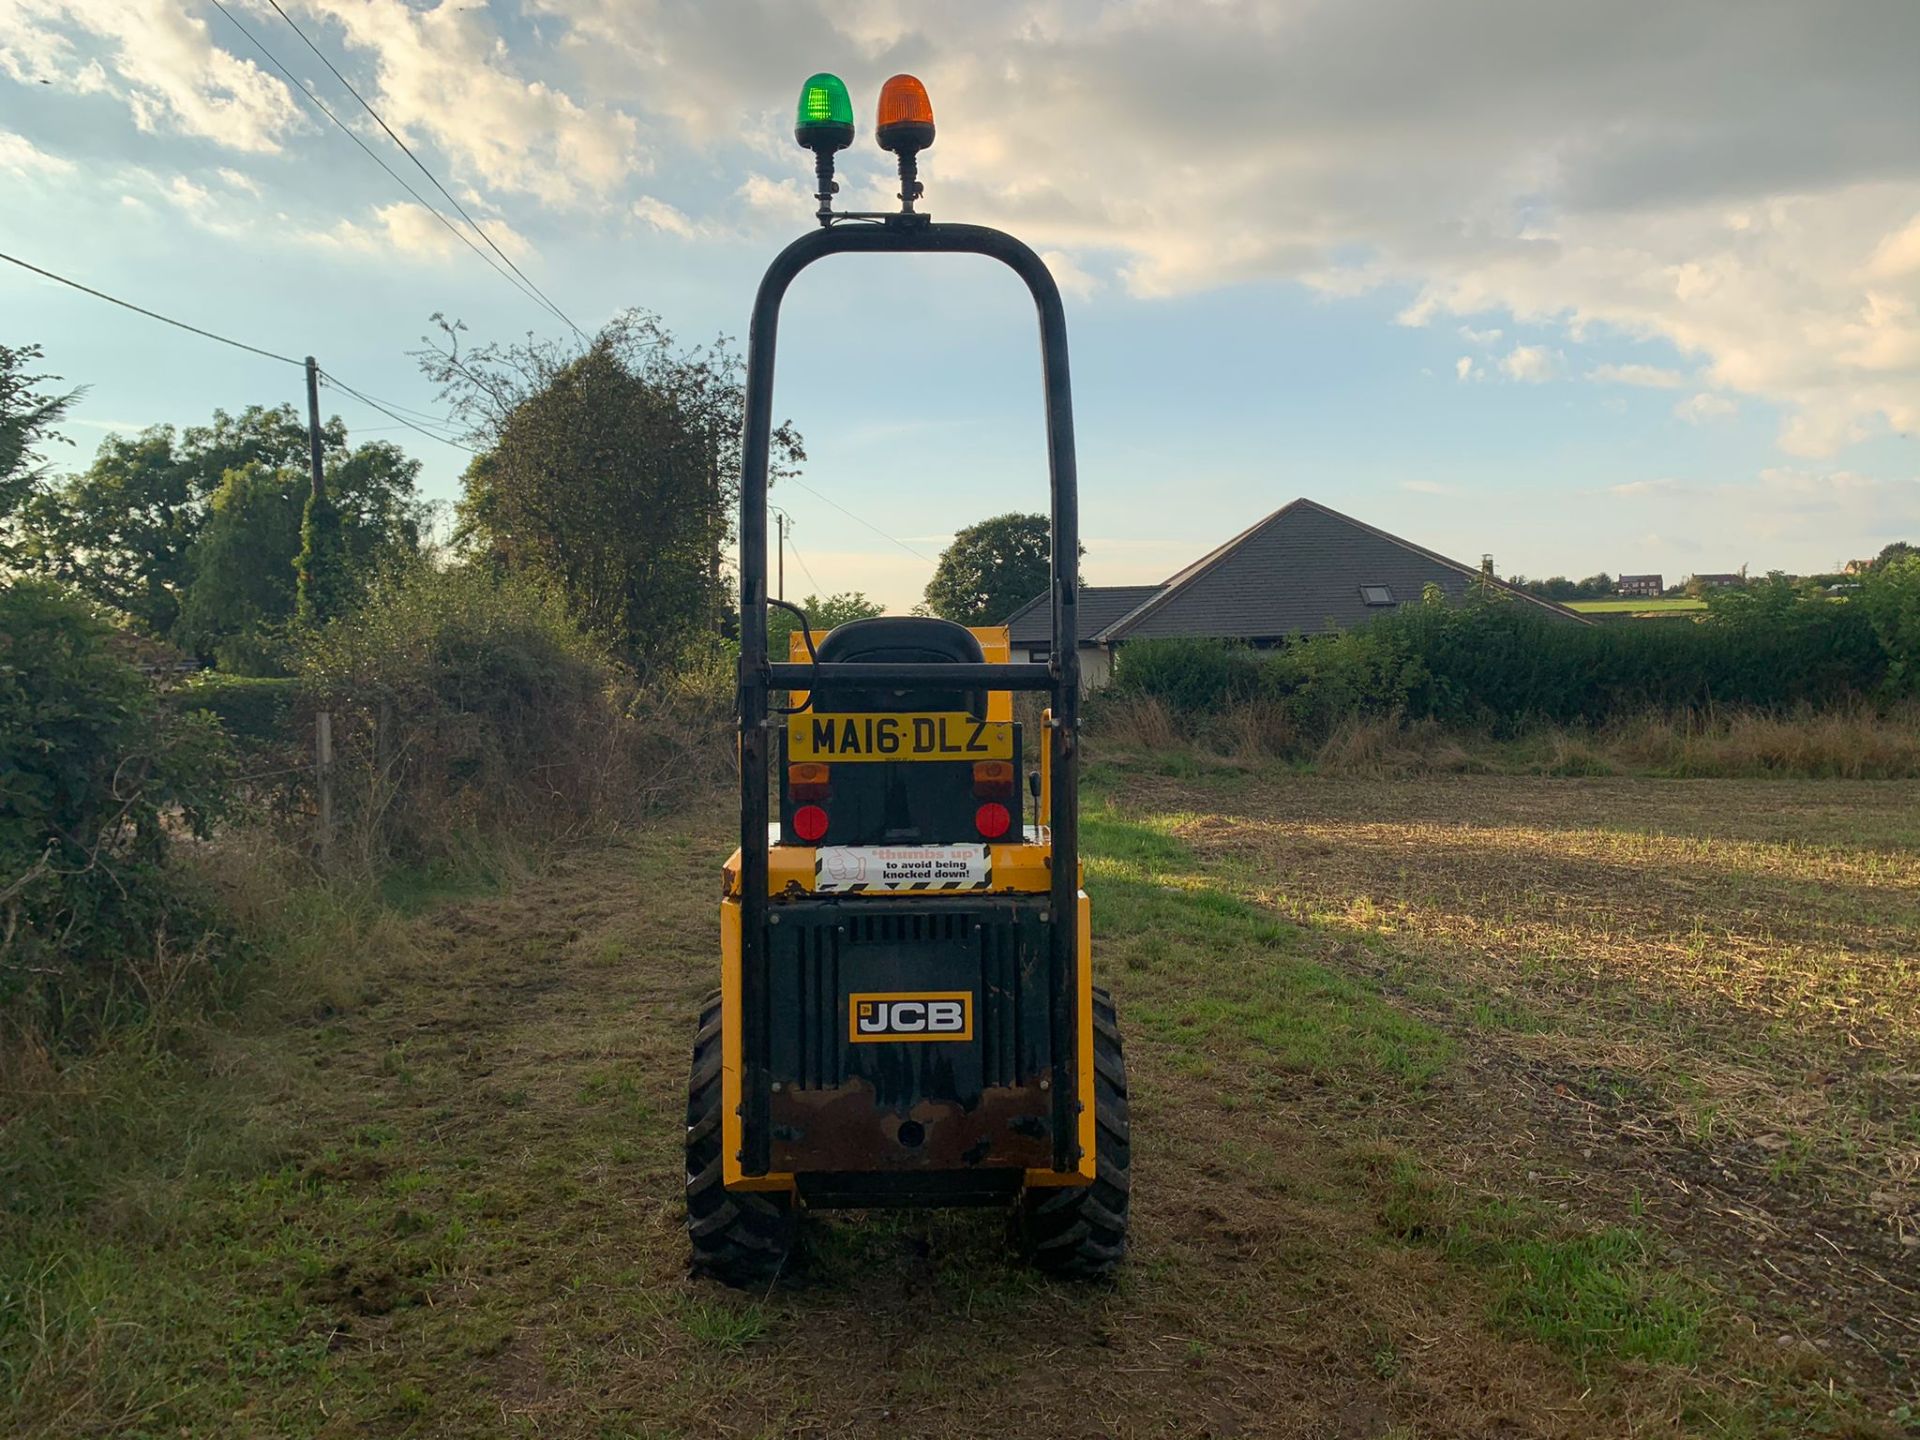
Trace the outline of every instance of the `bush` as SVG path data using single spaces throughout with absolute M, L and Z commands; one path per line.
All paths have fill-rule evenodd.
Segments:
M 281 745 L 291 739 L 291 714 L 300 686 L 293 678 L 243 676 L 204 671 L 189 680 L 168 698 L 174 707 L 183 711 L 203 711 L 212 715 L 231 738 L 249 747 L 264 748 Z
M 710 775 L 723 756 L 709 687 L 678 679 L 640 691 L 629 674 L 571 618 L 561 598 L 524 579 L 502 578 L 472 566 L 442 571 L 422 565 L 377 585 L 362 608 L 311 636 L 302 657 L 301 677 L 310 705 L 332 712 L 340 818 L 357 857 L 370 866 L 388 858 L 416 864 L 449 856 L 463 843 L 505 829 L 527 837 L 632 817 Z
M 1258 699 L 1281 705 L 1304 741 L 1323 741 L 1349 720 L 1392 717 L 1433 721 L 1509 737 L 1537 724 L 1599 726 L 1621 717 L 1720 709 L 1774 711 L 1853 704 L 1920 683 L 1920 629 L 1920 564 L 1893 569 L 1861 603 L 1838 603 L 1776 577 L 1712 599 L 1708 615 L 1694 623 L 1575 626 L 1499 595 L 1476 595 L 1460 605 L 1434 600 L 1384 616 L 1360 631 L 1293 640 L 1275 651 L 1259 652 L 1210 640 L 1153 640 L 1122 647 L 1116 659 L 1114 692 L 1129 699 L 1154 698 L 1188 721 L 1216 717 Z
M 1263 663 L 1258 651 L 1228 641 L 1195 639 L 1147 639 L 1131 643 L 1118 650 L 1110 693 L 1117 699 L 1151 695 L 1176 711 L 1188 714 L 1213 714 L 1251 698 L 1261 691 Z
M 228 754 L 218 726 L 209 716 L 169 714 L 141 673 L 114 653 L 112 628 L 85 603 L 48 582 L 21 581 L 0 589 L 0 1011 L 11 1028 L 77 1044 L 127 1006 L 140 1009 L 153 1000 L 153 975 L 142 969 L 176 945 L 192 945 L 199 921 L 163 866 L 171 834 L 179 828 L 203 835 L 221 807 Z
M 1865 577 L 1855 603 L 1870 622 L 1877 637 L 1889 657 L 1887 687 L 1895 694 L 1920 695 L 1920 555 L 1908 554 L 1886 560 Z

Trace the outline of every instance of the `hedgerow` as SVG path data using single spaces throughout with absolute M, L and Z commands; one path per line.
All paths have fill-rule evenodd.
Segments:
M 1839 600 L 1802 590 L 1782 577 L 1714 597 L 1700 621 L 1577 625 L 1494 590 L 1451 604 L 1436 593 L 1354 632 L 1293 640 L 1266 652 L 1213 640 L 1147 640 L 1124 645 L 1116 656 L 1113 696 L 1155 699 L 1179 715 L 1214 716 L 1251 701 L 1280 706 L 1299 733 L 1323 738 L 1343 720 L 1383 716 L 1435 721 L 1507 737 L 1536 724 L 1598 725 L 1631 715 L 1733 708 L 1768 712 L 1866 702 L 1913 692 L 1920 679 L 1920 560 L 1871 577 L 1856 600 Z

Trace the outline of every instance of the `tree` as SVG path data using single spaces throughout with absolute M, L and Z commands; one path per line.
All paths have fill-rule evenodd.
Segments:
M 998 624 L 1033 597 L 1047 593 L 1051 582 L 1051 526 L 1046 515 L 1011 513 L 990 518 L 958 532 L 943 554 L 925 591 L 925 604 L 932 614 L 966 625 Z
M 110 435 L 88 470 L 36 496 L 27 517 L 28 549 L 35 566 L 123 614 L 146 632 L 214 654 L 215 647 L 261 624 L 281 624 L 293 616 L 297 558 L 302 548 L 301 513 L 311 488 L 307 429 L 292 406 L 248 407 L 237 416 L 217 410 L 211 424 L 176 432 L 171 426 L 156 426 L 131 439 Z M 346 426 L 335 416 L 322 429 L 323 466 L 329 502 L 339 515 L 343 594 L 332 603 L 345 604 L 392 555 L 417 550 L 426 512 L 415 491 L 420 465 L 387 441 L 350 448 Z M 215 523 L 215 502 L 236 475 L 245 499 L 231 501 L 214 543 L 203 547 L 204 532 Z M 194 605 L 191 624 L 182 619 L 203 565 L 210 568 L 207 591 Z M 292 530 L 286 528 L 278 506 L 262 498 L 270 490 L 294 503 Z M 211 573 L 223 565 L 260 567 L 258 576 Z M 243 518 L 263 531 L 243 538 L 232 533 Z M 227 614 L 216 596 L 237 602 L 244 595 L 248 602 Z
M 37 344 L 16 348 L 0 344 L 0 566 L 11 566 L 17 558 L 16 522 L 30 501 L 44 473 L 44 455 L 39 447 L 51 439 L 66 443 L 53 429 L 82 392 L 75 390 L 62 395 L 48 394 L 36 388 L 57 377 L 28 373 L 28 368 L 43 356 Z
M 1852 602 L 1864 608 L 1888 657 L 1888 687 L 1897 693 L 1920 696 L 1920 552 L 1896 553 L 1889 556 L 1885 550 L 1871 572 L 1862 581 L 1859 594 Z
M 718 633 L 728 594 L 721 564 L 739 491 L 744 394 L 740 359 L 723 343 L 683 352 L 656 317 L 632 310 L 614 319 L 583 351 L 554 341 L 462 350 L 461 327 L 438 318 L 443 339 L 418 357 L 481 452 L 467 470 L 456 537 L 502 570 L 529 574 L 558 585 L 582 624 L 642 668 L 674 662 L 701 633 Z M 795 433 L 784 424 L 773 433 L 772 469 L 776 477 L 805 456 Z
M 798 605 L 807 615 L 816 639 L 824 632 L 856 620 L 876 617 L 884 613 L 885 608 L 856 590 L 823 597 L 809 595 Z M 788 659 L 790 637 L 799 630 L 799 621 L 790 612 L 774 607 L 768 611 L 768 653 L 776 660 Z
M 1885 568 L 1894 563 L 1916 555 L 1920 555 L 1920 548 L 1907 541 L 1894 541 L 1885 546 L 1870 564 L 1870 568 L 1877 571 Z

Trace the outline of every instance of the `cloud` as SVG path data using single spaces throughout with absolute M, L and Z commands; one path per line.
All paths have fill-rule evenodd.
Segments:
M 751 177 L 707 204 L 656 184 L 657 196 L 698 228 L 776 210 L 791 225 L 812 209 L 788 127 L 798 56 L 834 56 L 864 108 L 886 75 L 907 68 L 926 79 L 942 118 L 940 140 L 921 165 L 934 213 L 1006 226 L 1047 252 L 1100 256 L 1112 282 L 1144 297 L 1280 279 L 1338 298 L 1377 292 L 1411 325 L 1454 322 L 1471 349 L 1526 328 L 1549 353 L 1592 339 L 1656 345 L 1713 392 L 1777 406 L 1785 450 L 1815 455 L 1920 423 L 1920 90 L 1911 82 L 1920 11 L 1910 0 L 1868 0 L 1841 25 L 1821 6 L 1628 0 L 1606 7 L 1382 0 L 1365 5 L 1137 0 L 1110 6 L 1015 0 L 939 8 L 899 1 L 522 0 L 520 11 L 457 0 L 292 0 L 291 11 L 452 183 L 557 208 L 630 207 L 632 180 L 672 150 L 698 171 Z M 173 0 L 0 0 L 0 71 L 108 86 L 143 124 L 237 150 L 273 150 L 308 121 L 223 24 Z M 866 140 L 842 157 L 847 200 L 891 194 L 885 161 Z
M 9 0 L 0 6 L 0 69 L 22 84 L 42 80 L 81 92 L 108 90 L 122 99 L 140 130 L 156 133 L 178 132 L 240 151 L 278 151 L 284 134 L 300 123 L 297 103 L 281 81 L 213 42 L 208 22 L 172 0 Z M 104 53 L 82 62 L 77 41 L 98 43 Z
M 1050 250 L 1042 253 L 1042 259 L 1052 273 L 1059 288 L 1066 295 L 1083 301 L 1089 298 L 1100 289 L 1100 280 L 1083 269 L 1069 253 L 1059 250 Z
M 1701 392 L 1677 403 L 1673 408 L 1673 416 L 1688 423 L 1699 424 L 1731 415 L 1739 409 L 1737 402 L 1723 395 Z
M 701 231 L 690 218 L 677 208 L 652 196 L 643 195 L 633 202 L 631 209 L 633 215 L 655 230 L 684 239 L 695 239 Z
M 1587 379 L 1599 383 L 1616 384 L 1640 387 L 1669 389 L 1678 388 L 1686 383 L 1686 377 L 1682 372 L 1647 364 L 1632 363 L 1628 364 L 1601 364 L 1587 371 Z
M 373 209 L 365 223 L 342 219 L 328 230 L 304 236 L 306 243 L 329 249 L 421 261 L 439 261 L 452 258 L 467 248 L 433 213 L 413 202 L 401 202 Z M 486 218 L 479 223 L 503 253 L 517 261 L 532 252 L 529 243 L 502 219 Z
M 527 78 L 516 63 L 518 51 L 493 23 L 487 7 L 445 1 L 420 9 L 399 0 L 301 0 L 305 9 L 333 23 L 349 52 L 370 56 L 374 65 L 373 102 L 390 125 L 413 141 L 426 136 L 451 160 L 455 175 L 470 175 L 489 191 L 525 194 L 556 208 L 605 201 L 631 175 L 649 167 L 636 120 L 613 104 L 581 102 L 545 80 Z
M 1920 9 L 1902 0 L 1871 0 L 1871 14 L 1838 26 L 1818 8 L 1707 0 L 1681 7 L 1640 0 L 1602 10 L 1483 1 L 1267 6 L 1148 0 L 1108 7 L 1000 3 L 937 9 L 879 0 L 832 8 L 761 0 L 695 7 L 654 0 L 532 0 L 594 92 L 635 106 L 699 147 L 790 157 L 783 131 L 796 54 L 834 54 L 863 105 L 886 73 L 911 68 L 927 81 L 942 116 L 941 140 L 922 165 L 933 209 L 1008 226 L 1043 248 L 1118 255 L 1118 278 L 1137 294 L 1159 296 L 1253 280 L 1291 279 L 1335 295 L 1412 291 L 1404 320 L 1504 316 L 1565 335 L 1656 342 L 1698 362 L 1716 389 L 1762 398 L 1784 409 L 1783 442 L 1807 449 L 1920 422 L 1920 319 L 1899 305 L 1919 300 L 1920 94 L 1909 65 L 1920 44 Z M 847 156 L 848 194 L 884 187 L 864 145 Z
M 8 131 L 0 130 L 0 173 L 9 173 L 23 180 L 37 175 L 69 174 L 75 168 L 71 162 L 40 150 L 24 137 Z
M 1469 356 L 1462 355 L 1456 359 L 1454 369 L 1456 379 L 1462 383 L 1482 378 L 1484 373 L 1481 367 Z
M 1842 468 L 1771 466 L 1746 479 L 1698 482 L 1667 478 L 1633 481 L 1611 487 L 1595 502 L 1604 508 L 1592 518 L 1596 531 L 1612 521 L 1655 529 L 1675 551 L 1700 555 L 1699 569 L 1731 570 L 1747 559 L 1758 569 L 1780 568 L 1811 573 L 1850 555 L 1872 554 L 1889 541 L 1920 533 L 1920 477 L 1881 479 Z M 1657 513 L 1641 508 L 1658 505 Z
M 1543 347 L 1517 345 L 1500 362 L 1500 369 L 1509 379 L 1523 383 L 1541 383 L 1552 378 L 1558 370 L 1557 357 Z

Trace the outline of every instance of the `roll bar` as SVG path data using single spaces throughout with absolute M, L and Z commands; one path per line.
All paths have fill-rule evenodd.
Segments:
M 1055 1169 L 1068 1170 L 1080 1163 L 1077 1086 L 1072 1083 L 1078 1036 L 1078 833 L 1077 778 L 1080 671 L 1077 643 L 1078 536 L 1077 479 L 1065 316 L 1057 285 L 1043 261 L 1023 242 L 999 230 L 973 225 L 932 223 L 922 214 L 876 216 L 877 224 L 836 224 L 803 235 L 774 258 L 758 289 L 749 332 L 739 525 L 741 590 L 738 714 L 741 772 L 740 848 L 742 1081 L 742 1174 L 765 1175 L 770 1155 L 768 1044 L 770 1025 L 767 956 L 770 734 L 769 691 L 851 679 L 868 684 L 958 683 L 973 687 L 1051 690 L 1050 760 L 1052 860 L 1048 962 Z M 1048 666 L 1009 663 L 956 666 L 920 664 L 813 666 L 769 662 L 767 628 L 767 496 L 777 333 L 781 304 L 793 280 L 815 260 L 840 254 L 974 254 L 1000 261 L 1020 275 L 1033 297 L 1039 320 L 1051 496 L 1052 547 L 1051 568 L 1052 648 Z

